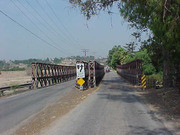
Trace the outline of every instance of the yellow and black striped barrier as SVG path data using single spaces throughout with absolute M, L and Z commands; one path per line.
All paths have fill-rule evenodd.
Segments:
M 141 86 L 144 90 L 146 87 L 146 76 L 144 74 L 141 78 Z

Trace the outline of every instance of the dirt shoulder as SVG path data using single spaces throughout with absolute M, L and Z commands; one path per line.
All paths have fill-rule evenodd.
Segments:
M 34 116 L 29 121 L 25 123 L 17 130 L 16 130 L 15 134 L 20 135 L 28 134 L 27 135 L 37 134 L 43 129 L 49 126 L 52 122 L 61 117 L 67 113 L 75 107 L 84 100 L 87 96 L 91 95 L 91 93 L 95 92 L 98 88 L 89 89 L 84 91 L 80 91 L 79 89 L 73 88 L 73 90 L 71 91 L 65 96 L 53 104 L 44 109 L 40 112 Z
M 180 106 L 179 108 L 180 102 L 180 95 L 178 89 L 173 88 L 163 89 L 165 88 L 159 89 L 147 89 L 144 91 L 143 92 L 140 88 L 136 88 L 138 95 L 140 95 L 140 96 L 148 106 L 151 109 L 158 119 L 162 120 L 166 127 L 172 131 L 180 133 Z

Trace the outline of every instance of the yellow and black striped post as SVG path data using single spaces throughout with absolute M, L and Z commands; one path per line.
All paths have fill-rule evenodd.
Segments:
M 141 86 L 143 89 L 143 91 L 146 87 L 146 76 L 144 74 L 141 78 Z

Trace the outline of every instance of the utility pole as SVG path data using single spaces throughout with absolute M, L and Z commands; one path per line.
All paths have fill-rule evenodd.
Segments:
M 94 60 L 95 60 L 95 56 L 96 52 L 92 52 L 93 56 L 94 56 Z
M 89 49 L 82 49 L 82 51 L 85 55 L 85 58 L 87 56 L 87 52 L 89 52 Z

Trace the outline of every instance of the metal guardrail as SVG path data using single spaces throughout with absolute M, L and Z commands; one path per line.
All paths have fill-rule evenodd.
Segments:
M 0 87 L 0 91 L 3 96 L 3 92 L 7 90 L 13 89 L 13 87 L 17 87 L 15 89 L 27 87 L 31 87 L 32 89 L 32 83 L 27 83 L 25 84 L 21 84 L 16 86 L 12 86 Z

